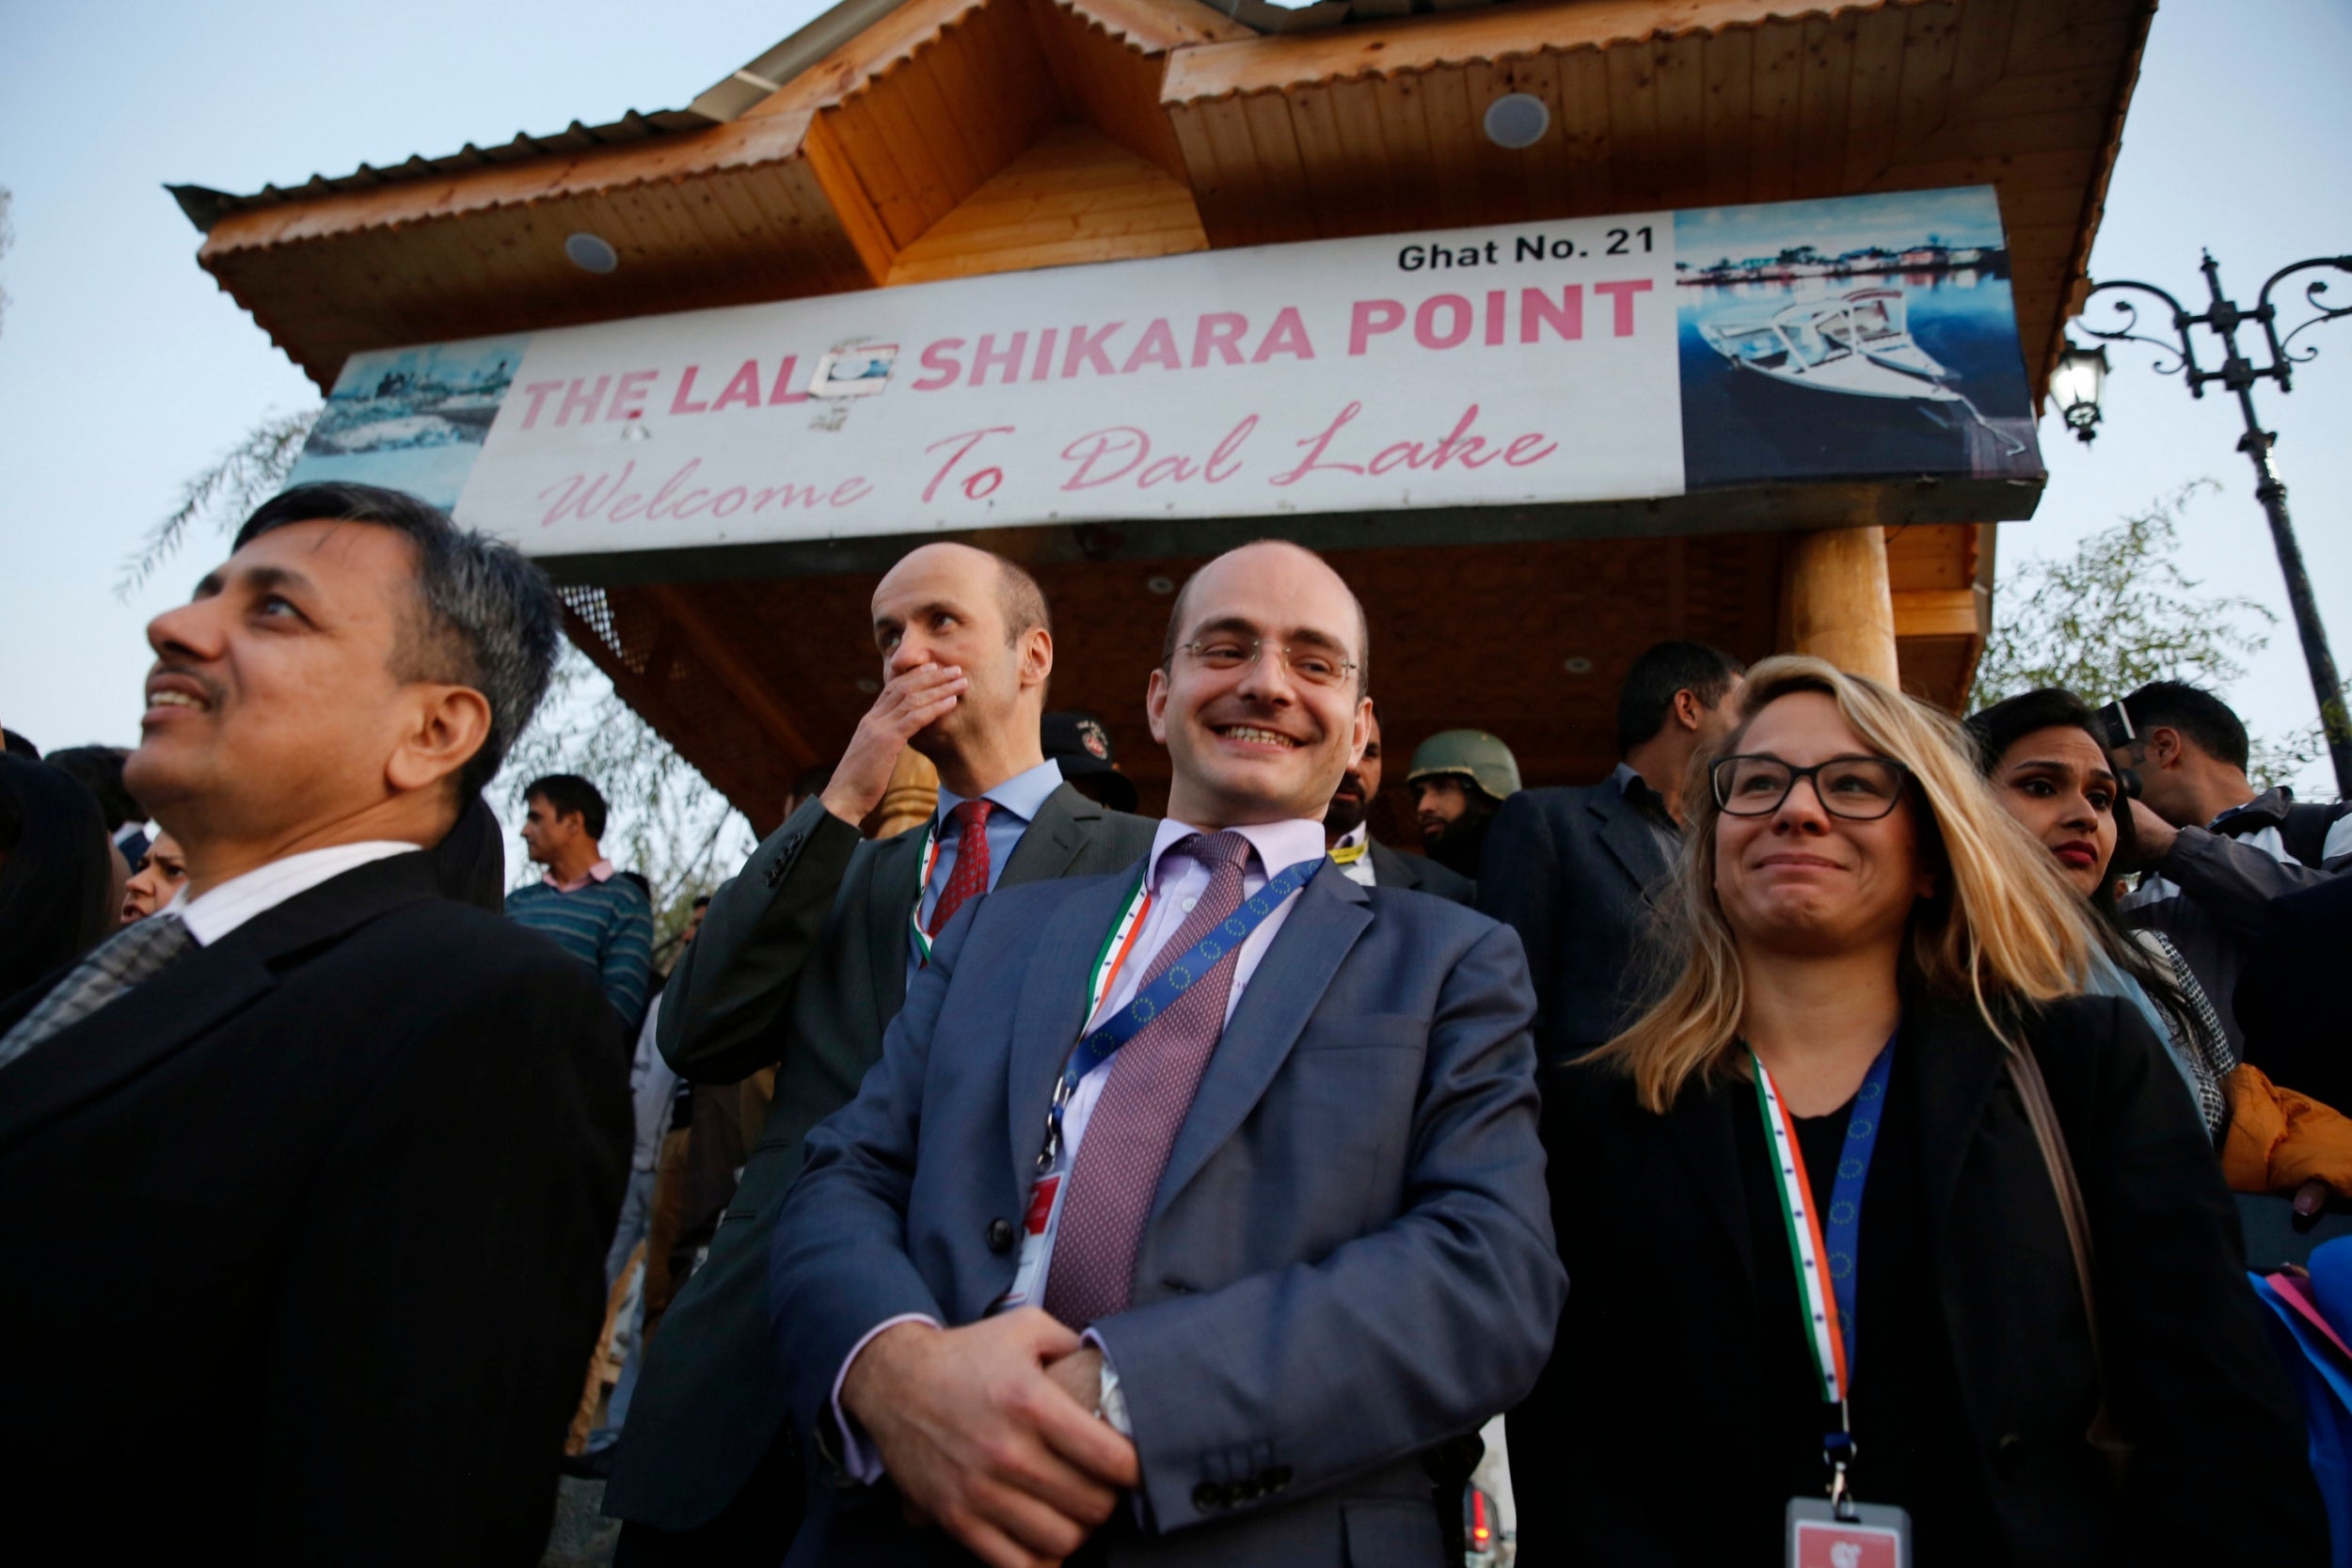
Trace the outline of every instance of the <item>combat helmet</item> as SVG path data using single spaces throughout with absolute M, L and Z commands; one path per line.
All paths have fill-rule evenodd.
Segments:
M 1414 753 L 1406 781 L 1408 784 L 1428 776 L 1459 775 L 1498 803 L 1521 788 L 1520 771 L 1511 750 L 1499 737 L 1483 731 L 1461 729 L 1442 732 L 1424 740 Z

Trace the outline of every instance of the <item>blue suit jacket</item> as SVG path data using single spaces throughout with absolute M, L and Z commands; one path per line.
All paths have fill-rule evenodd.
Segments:
M 1106 1527 L 1114 1561 L 1434 1561 L 1438 1536 L 1419 1451 L 1519 1402 L 1543 1368 L 1565 1292 L 1546 1197 L 1530 1028 L 1534 1000 L 1518 940 L 1508 928 L 1445 900 L 1325 874 L 1311 880 L 1271 943 L 1219 1043 L 1161 1180 L 1136 1263 L 1132 1308 L 1093 1324 L 1120 1377 L 1141 1462 L 1146 1528 Z M 878 1322 L 906 1312 L 970 1323 L 1009 1287 L 1017 1257 L 1005 1233 L 1023 1214 L 1054 1083 L 1083 1025 L 1088 972 L 1136 873 L 1002 889 L 950 923 L 853 1102 L 816 1128 L 772 1239 L 771 1294 L 795 1416 L 828 1450 L 832 1383 L 849 1353 Z M 956 1561 L 961 1555 L 940 1531 L 909 1531 L 886 1489 L 819 1487 L 790 1561 Z

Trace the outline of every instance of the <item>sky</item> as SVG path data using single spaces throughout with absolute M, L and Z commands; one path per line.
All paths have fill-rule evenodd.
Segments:
M 0 0 L 0 186 L 11 190 L 14 245 L 0 261 L 0 719 L 45 746 L 135 741 L 146 623 L 220 557 L 221 540 L 197 538 L 145 588 L 119 597 L 120 563 L 198 473 L 264 417 L 313 404 L 317 392 L 194 261 L 199 239 L 162 186 L 185 182 L 238 192 L 537 133 L 683 104 L 818 13 L 817 0 L 709 0 L 656 8 L 616 0 L 418 0 L 370 8 L 306 0 L 97 0 L 67 6 Z M 2352 164 L 2331 152 L 2352 50 L 2352 8 L 2335 0 L 2168 0 L 2154 24 L 2091 265 L 2094 278 L 2140 277 L 2194 297 L 2200 245 L 2212 246 L 2242 305 L 2286 261 L 2352 250 Z M 2076 539 L 2202 477 L 2222 486 L 2192 502 L 2184 521 L 2184 564 L 2212 591 L 2254 597 L 2280 615 L 2270 644 L 2227 696 L 2258 732 L 2279 735 L 2310 724 L 2314 709 L 2232 404 L 2152 372 L 2153 355 L 2115 349 L 2104 428 L 2090 449 L 2066 437 L 2054 413 L 2042 427 L 2051 480 L 2035 519 L 2000 529 L 2003 577 L 2024 556 L 2064 554 Z M 2352 665 L 2352 444 L 2328 436 L 2352 428 L 2352 322 L 2312 333 L 2323 351 L 2286 395 L 2258 391 L 2339 661 Z

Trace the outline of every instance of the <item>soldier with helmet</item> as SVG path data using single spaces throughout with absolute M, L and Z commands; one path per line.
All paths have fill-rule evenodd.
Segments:
M 1426 739 L 1414 753 L 1407 782 L 1429 857 L 1463 876 L 1475 879 L 1488 824 L 1504 800 L 1521 788 L 1520 772 L 1513 752 L 1499 737 L 1482 731 L 1463 729 L 1442 732 Z

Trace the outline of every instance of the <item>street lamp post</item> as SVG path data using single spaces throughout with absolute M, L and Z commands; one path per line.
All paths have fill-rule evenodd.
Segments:
M 2271 291 L 2292 275 L 2319 268 L 2352 274 L 2352 256 L 2310 259 L 2282 268 L 2265 282 L 2253 309 L 2242 309 L 2223 293 L 2216 261 L 2207 251 L 2201 263 L 2212 302 L 2207 311 L 2195 313 L 2164 289 L 2133 280 L 2094 284 L 2084 304 L 2102 294 L 2136 292 L 2161 301 L 2177 339 L 2170 343 L 2138 332 L 2138 310 L 2125 298 L 2109 300 L 2121 320 L 2105 329 L 2082 323 L 2084 333 L 2106 341 L 2139 341 L 2174 358 L 2154 366 L 2162 373 L 2183 373 L 2192 395 L 2201 398 L 2207 383 L 2218 382 L 2238 399 L 2246 429 L 2237 448 L 2248 454 L 2257 473 L 2256 496 L 2265 508 L 2314 691 L 2340 793 L 2352 798 L 2352 720 L 2348 720 L 2344 690 L 2289 517 L 2285 489 L 2271 455 L 2277 436 L 2261 426 L 2250 392 L 2262 378 L 2275 379 L 2281 392 L 2292 390 L 2292 367 L 2314 357 L 2316 348 L 2293 349 L 2294 339 L 2319 323 L 2352 314 L 2352 305 L 2330 307 L 2322 299 L 2329 280 L 2314 279 L 2304 288 L 2304 297 L 2316 312 L 2281 337 Z M 2100 418 L 2098 401 L 2106 365 L 2104 349 L 2082 350 L 2069 344 L 2051 387 L 2068 424 L 2086 444 L 2093 439 Z M 2215 333 L 2223 350 L 2218 370 L 2201 366 L 2189 328 L 2201 325 Z M 2249 323 L 2262 328 L 2270 362 L 2257 367 L 2239 350 L 2238 329 Z

